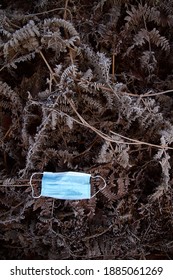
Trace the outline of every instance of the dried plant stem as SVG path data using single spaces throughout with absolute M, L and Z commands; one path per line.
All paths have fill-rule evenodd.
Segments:
M 146 145 L 155 148 L 162 149 L 166 149 L 173 150 L 173 148 L 168 146 L 164 146 L 158 145 L 153 144 L 141 141 L 122 136 L 121 134 L 116 133 L 112 131 L 109 131 L 113 134 L 121 138 L 126 139 L 132 142 L 127 142 L 116 140 L 102 132 L 94 127 L 84 120 L 84 119 L 77 111 L 73 103 L 73 101 L 68 99 L 68 101 L 74 111 L 81 121 L 81 124 L 85 126 L 86 127 L 90 128 L 92 130 L 105 140 L 108 141 L 115 143 L 121 144 L 134 145 Z M 73 119 L 74 121 L 76 120 L 74 119 Z
M 149 97 L 151 97 L 165 94 L 169 93 L 173 93 L 173 89 L 169 90 L 163 91 L 156 93 L 151 93 L 151 95 L 148 91 L 146 94 L 140 95 L 142 98 Z M 140 96 L 138 95 L 132 95 L 135 96 Z
M 157 93 L 149 93 L 152 91 L 147 92 L 144 94 L 135 94 L 124 91 L 118 92 L 118 94 L 128 95 L 129 96 L 141 98 L 152 97 L 165 94 L 172 93 L 173 93 L 173 89 L 169 89 L 171 90 L 162 91 Z M 117 95 L 117 94 L 111 86 L 108 87 L 104 86 L 100 86 L 100 90 L 101 89 L 104 91 L 112 92 L 113 93 Z M 78 79 L 75 80 L 80 82 L 80 80 L 76 80 Z
M 21 202 L 15 206 L 12 207 L 13 210 L 17 208 L 21 205 L 25 203 L 25 201 L 23 201 Z M 11 208 L 10 210 L 6 212 L 1 214 L 0 217 L 0 218 L 6 215 L 11 212 Z
M 46 59 L 42 52 L 43 51 L 39 51 L 40 54 L 48 68 L 52 77 L 57 84 L 57 81 L 54 75 L 54 73 Z
M 112 54 L 112 72 L 113 80 L 114 82 L 115 70 L 115 54 Z
M 65 3 L 64 12 L 64 16 L 63 17 L 65 21 L 67 17 L 67 13 L 68 1 L 70 0 L 66 0 Z
M 29 18 L 32 17 L 46 14 L 54 12 L 60 10 L 64 10 L 69 13 L 71 22 L 72 20 L 72 15 L 70 10 L 66 7 L 67 8 L 57 8 L 49 10 L 43 12 L 37 13 L 26 15 L 25 14 L 25 18 Z
M 108 228 L 101 232 L 100 233 L 89 236 L 86 237 L 81 240 L 86 241 L 91 239 L 96 238 L 100 236 L 101 236 L 106 233 L 111 229 L 112 229 L 115 224 L 114 222 L 113 224 L 108 227 Z

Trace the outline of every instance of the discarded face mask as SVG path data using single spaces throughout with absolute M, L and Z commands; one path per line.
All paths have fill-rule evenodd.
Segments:
M 63 172 L 55 173 L 51 172 L 35 173 L 32 174 L 30 180 L 30 185 L 32 189 L 32 194 L 33 198 L 38 198 L 42 196 L 46 197 L 50 197 L 58 199 L 70 200 L 74 200 L 89 199 L 93 197 L 99 192 L 106 187 L 106 182 L 103 177 L 99 175 L 93 176 L 90 174 L 78 172 L 69 171 L 67 172 Z M 35 196 L 34 193 L 34 189 L 32 185 L 33 176 L 37 174 L 43 174 L 41 186 L 41 192 L 39 196 Z M 91 197 L 91 178 L 100 178 L 104 182 L 104 186 L 100 189 L 93 195 Z

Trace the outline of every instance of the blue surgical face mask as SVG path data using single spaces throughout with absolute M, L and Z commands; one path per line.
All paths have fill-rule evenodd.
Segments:
M 32 190 L 32 195 L 34 198 L 38 198 L 42 196 L 45 197 L 50 197 L 58 199 L 73 200 L 89 199 L 94 196 L 102 189 L 106 187 L 106 183 L 104 179 L 100 176 L 99 175 L 95 176 L 91 176 L 91 175 L 86 173 L 74 172 L 71 171 L 67 172 L 63 172 L 55 173 L 51 172 L 37 173 L 33 173 L 30 179 L 30 183 Z M 34 195 L 34 190 L 32 184 L 32 180 L 34 175 L 36 175 L 37 174 L 43 174 L 41 188 L 41 193 L 38 197 Z M 104 187 L 103 187 L 97 192 L 92 196 L 91 195 L 91 177 L 94 178 L 100 178 L 102 179 L 104 183 Z

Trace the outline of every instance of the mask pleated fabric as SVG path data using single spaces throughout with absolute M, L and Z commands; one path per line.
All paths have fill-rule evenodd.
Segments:
M 95 196 L 106 187 L 106 182 L 105 180 L 101 175 L 91 176 L 91 174 L 79 172 L 69 171 L 66 172 L 60 172 L 56 173 L 52 172 L 47 172 L 39 173 L 41 172 L 33 173 L 31 176 L 30 180 L 30 184 L 32 191 L 32 198 L 48 197 L 57 198 L 55 199 L 73 200 L 90 199 L 94 197 Z M 35 196 L 34 192 L 34 188 L 32 184 L 33 175 L 34 176 L 39 174 L 42 174 L 41 192 L 39 196 Z M 104 184 L 105 185 L 96 192 L 96 193 L 91 196 L 91 178 L 96 179 L 101 179 Z
M 42 182 L 41 192 L 41 196 L 57 198 L 58 199 L 72 200 L 89 199 L 91 196 L 90 180 L 91 176 L 92 175 L 84 173 L 76 172 L 72 172 L 68 171 L 70 172 L 58 172 L 60 173 L 45 172 L 43 173 Z

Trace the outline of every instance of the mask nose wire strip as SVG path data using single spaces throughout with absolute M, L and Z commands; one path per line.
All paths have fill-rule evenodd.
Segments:
M 31 175 L 29 183 L 31 187 L 32 191 L 32 197 L 35 198 L 40 198 L 41 197 L 41 193 L 39 196 L 35 196 L 34 193 L 34 189 L 32 184 L 32 180 L 35 175 L 40 174 L 44 174 L 40 172 L 36 172 Z
M 106 188 L 107 185 L 105 180 L 102 176 L 98 175 L 94 176 L 91 176 L 91 178 L 98 178 L 102 179 L 103 183 L 104 181 L 104 186 L 100 189 L 94 194 L 90 197 L 92 198 L 95 197 L 97 194 L 105 188 Z

